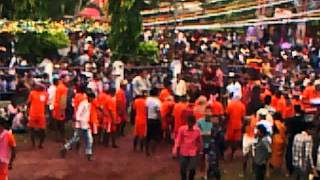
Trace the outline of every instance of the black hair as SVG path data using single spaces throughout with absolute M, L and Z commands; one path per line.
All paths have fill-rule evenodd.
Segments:
M 261 124 L 257 126 L 257 128 L 261 133 L 263 136 L 266 136 L 268 132 L 267 131 L 266 127 L 263 125 Z
M 196 119 L 194 115 L 191 115 L 187 117 L 187 121 L 189 123 L 187 124 L 192 123 L 194 124 L 196 121 Z
M 272 97 L 269 95 L 267 95 L 264 100 L 265 105 L 270 105 L 272 101 Z
M 108 93 L 111 94 L 115 94 L 116 90 L 115 88 L 111 87 L 110 89 L 109 87 Z
M 303 111 L 300 105 L 296 104 L 298 105 L 294 105 L 294 111 L 297 113 L 303 113 Z
M 150 91 L 150 96 L 157 96 L 159 94 L 159 90 L 156 88 L 152 88 Z
M 60 79 L 54 78 L 53 80 L 53 84 L 56 85 L 58 84 L 59 80 Z
M 275 112 L 273 116 L 273 117 L 274 120 L 278 120 L 282 121 L 283 120 L 281 112 Z
M 304 122 L 303 127 L 303 129 L 304 131 L 311 130 L 316 126 L 312 123 L 314 122 Z
M 96 97 L 94 93 L 94 92 L 91 91 L 93 90 L 87 90 L 86 95 L 87 93 L 88 98 L 90 98 L 94 99 Z
M 0 127 L 6 128 L 7 126 L 7 121 L 2 117 L 0 117 Z
M 88 90 L 86 85 L 83 83 L 81 85 L 80 83 L 79 89 L 79 93 L 84 93 Z

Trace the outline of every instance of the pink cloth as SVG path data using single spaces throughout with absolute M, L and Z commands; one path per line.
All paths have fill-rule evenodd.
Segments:
M 11 132 L 7 130 L 4 130 L 0 135 L 0 163 L 2 163 L 9 164 L 10 160 L 11 151 L 11 147 L 15 147 L 16 145 L 15 141 Z
M 200 129 L 196 126 L 194 126 L 192 130 L 189 130 L 187 125 L 183 125 L 185 126 L 180 127 L 178 133 L 178 134 L 175 140 L 175 144 L 173 148 L 173 154 L 177 154 L 178 152 L 178 148 L 180 148 L 179 153 L 180 155 L 185 156 L 196 156 L 198 152 L 200 152 L 202 145 L 201 133 Z

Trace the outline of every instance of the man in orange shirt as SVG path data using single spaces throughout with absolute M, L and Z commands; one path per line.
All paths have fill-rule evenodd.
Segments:
M 214 94 L 216 95 L 211 96 L 211 99 L 209 103 L 211 104 L 212 112 L 213 116 L 219 116 L 219 117 L 223 115 L 224 115 L 224 108 L 222 104 L 222 103 L 217 100 L 218 94 Z
M 0 180 L 8 180 L 8 170 L 13 168 L 12 167 L 13 161 L 15 160 L 16 152 L 15 150 L 16 146 L 16 142 L 12 133 L 4 128 L 6 128 L 6 120 L 2 118 L 0 118 Z
M 228 117 L 226 133 L 226 137 L 225 138 L 231 148 L 231 158 L 233 158 L 234 153 L 240 144 L 242 135 L 242 124 L 246 111 L 245 105 L 240 101 L 240 97 L 234 97 L 234 99 L 230 101 L 227 107 L 226 112 L 226 113 Z
M 281 91 L 277 91 L 273 97 L 272 95 L 271 106 L 276 109 L 279 101 L 282 97 L 282 95 Z
M 104 112 L 104 107 L 105 107 L 108 101 L 110 96 L 108 94 L 108 87 L 104 87 L 103 91 L 99 93 L 99 94 L 97 98 L 97 112 L 99 127 L 99 141 L 102 145 L 104 138 L 104 136 L 106 131 L 104 130 L 106 129 L 105 126 L 104 122 L 105 116 L 103 110 Z
M 57 139 L 60 139 L 58 140 L 63 141 L 65 137 L 65 125 L 66 117 L 67 99 L 68 87 L 67 87 L 70 81 L 70 76 L 65 74 L 61 76 L 60 81 L 56 89 L 56 93 L 55 97 L 53 113 L 53 119 L 54 119 L 56 123 Z
M 147 112 L 146 99 L 144 95 L 141 95 L 137 96 L 133 103 L 134 123 L 134 141 L 133 143 L 134 147 L 133 147 L 135 152 L 138 144 L 139 143 L 140 145 L 140 151 L 142 152 L 144 148 L 145 139 L 147 132 Z
M 188 105 L 187 100 L 185 96 L 183 96 L 181 97 L 179 102 L 175 104 L 173 111 L 174 121 L 174 132 L 173 130 L 174 136 L 177 134 L 180 127 L 186 124 L 187 123 L 183 121 L 182 116 L 183 112 L 187 107 Z
M 118 119 L 117 121 L 117 107 L 116 103 L 115 90 L 114 88 L 110 88 L 106 97 L 107 101 L 106 102 L 103 106 L 104 118 L 104 130 L 106 133 L 106 144 L 108 147 L 109 143 L 109 138 L 111 138 L 112 147 L 114 148 L 118 148 L 118 146 L 116 144 L 116 139 L 117 127 L 120 123 Z
M 120 85 L 120 89 L 117 90 L 116 93 L 117 112 L 117 118 L 119 119 L 120 123 L 119 132 L 121 136 L 124 136 L 124 131 L 125 129 L 128 116 L 127 115 L 127 103 L 126 96 L 125 92 L 127 84 L 127 81 L 121 81 Z
M 175 103 L 174 100 L 173 96 L 169 96 L 164 100 L 166 101 L 162 102 L 160 110 L 162 123 L 162 129 L 164 138 L 169 141 L 171 140 L 171 135 L 173 124 L 173 111 Z
M 172 95 L 172 91 L 170 87 L 171 85 L 170 81 L 165 81 L 164 84 L 164 88 L 160 91 L 159 98 L 161 101 L 162 102 L 164 102 L 168 97 Z
M 92 101 L 91 103 L 90 110 L 90 119 L 89 123 L 91 132 L 94 140 L 92 141 L 94 142 L 98 142 L 97 139 L 98 141 L 99 124 L 98 113 L 99 105 L 98 98 L 95 97 Z
M 36 145 L 35 139 L 38 134 L 40 142 L 38 146 L 39 148 L 43 148 L 43 143 L 45 139 L 46 119 L 45 113 L 46 111 L 46 106 L 48 102 L 48 94 L 46 90 L 45 89 L 44 85 L 43 85 L 39 83 L 35 85 L 35 89 L 31 91 L 28 98 L 29 110 L 29 118 L 28 125 L 30 129 L 30 134 L 33 147 L 37 146 Z

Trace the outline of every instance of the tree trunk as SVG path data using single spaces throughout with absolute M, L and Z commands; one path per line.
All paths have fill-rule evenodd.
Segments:
M 75 15 L 77 15 L 80 11 L 82 6 L 83 0 L 78 0 L 78 2 L 75 9 Z

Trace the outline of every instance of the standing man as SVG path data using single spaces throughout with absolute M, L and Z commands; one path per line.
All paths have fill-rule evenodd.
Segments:
M 134 114 L 134 141 L 133 143 L 134 147 L 134 151 L 136 151 L 136 149 L 139 142 L 140 146 L 140 151 L 143 151 L 145 140 L 147 133 L 147 112 L 146 99 L 144 95 L 142 96 L 137 96 L 133 103 L 133 109 L 132 113 Z
M 35 85 L 35 89 L 31 91 L 28 98 L 29 110 L 29 118 L 28 125 L 30 129 L 30 130 L 31 141 L 34 148 L 36 145 L 35 139 L 36 137 L 34 136 L 38 136 L 40 140 L 38 147 L 39 148 L 43 148 L 43 144 L 45 139 L 46 119 L 45 113 L 46 111 L 46 107 L 48 100 L 48 94 L 44 87 L 45 86 L 38 83 L 38 84 Z
M 69 75 L 63 74 L 65 75 L 61 75 L 60 81 L 57 87 L 55 97 L 53 112 L 53 118 L 55 121 L 56 126 L 57 136 L 56 136 L 58 140 L 63 141 L 65 137 L 65 127 L 66 115 L 67 101 L 68 85 L 70 81 L 70 79 Z
M 15 150 L 16 146 L 16 142 L 14 137 L 12 133 L 9 131 L 5 129 L 6 125 L 6 120 L 2 118 L 0 118 L 0 180 L 8 180 L 8 170 L 13 168 L 12 167 L 13 161 L 15 160 L 16 152 Z
M 195 124 L 196 121 L 194 116 L 189 116 L 187 119 L 187 125 L 180 127 L 178 132 L 177 137 L 175 140 L 175 144 L 173 148 L 173 156 L 175 157 L 179 156 L 180 160 L 180 172 L 181 180 L 194 180 L 196 172 L 197 164 L 197 158 L 201 150 L 202 145 L 201 132 L 200 130 Z M 188 176 L 189 178 L 186 177 Z
M 120 83 L 120 89 L 117 90 L 116 93 L 117 112 L 118 117 L 117 117 L 119 120 L 120 121 L 119 132 L 121 136 L 124 136 L 124 133 L 128 116 L 127 113 L 127 103 L 126 96 L 125 92 L 127 84 L 127 81 L 123 80 Z
M 52 114 L 54 107 L 55 99 L 56 89 L 58 85 L 59 81 L 59 79 L 57 78 L 53 78 L 53 82 L 49 87 L 47 91 L 48 93 L 48 97 L 49 113 L 49 128 L 53 128 Z
M 111 138 L 112 147 L 114 148 L 118 148 L 118 146 L 116 144 L 116 140 L 117 126 L 120 124 L 116 118 L 117 116 L 117 112 L 115 92 L 116 91 L 115 88 L 110 88 L 106 97 L 106 103 L 103 104 L 104 122 L 104 127 L 106 134 L 106 144 L 108 147 L 109 143 L 109 139 Z
M 254 158 L 255 166 L 255 170 L 256 180 L 264 180 L 266 172 L 267 164 L 269 159 L 271 155 L 271 144 L 268 138 L 269 135 L 265 126 L 261 124 L 257 126 L 257 136 L 258 140 L 256 144 L 255 145 L 255 154 Z
M 73 137 L 66 143 L 60 153 L 63 158 L 66 156 L 67 151 L 71 149 L 72 146 L 80 141 L 80 133 L 81 133 L 85 141 L 85 152 L 88 159 L 90 162 L 92 159 L 92 153 L 93 155 L 92 149 L 93 143 L 93 139 L 90 127 L 91 109 L 91 104 L 92 102 L 95 98 L 95 94 L 92 92 L 87 92 L 87 98 L 83 99 L 80 103 L 77 109 L 75 116 L 76 121 L 75 122 L 75 129 Z
M 182 117 L 183 117 L 183 112 L 187 107 L 188 105 L 187 100 L 185 96 L 182 96 L 179 101 L 174 106 L 173 112 L 174 120 L 174 125 L 173 132 L 174 136 L 176 136 L 180 127 L 186 124 Z
M 227 107 L 226 112 L 226 113 L 228 117 L 226 129 L 226 136 L 225 138 L 228 144 L 231 148 L 231 159 L 233 159 L 234 152 L 235 152 L 238 147 L 240 147 L 242 135 L 242 125 L 243 121 L 246 111 L 245 105 L 240 101 L 241 97 L 240 96 L 236 96 L 233 100 L 230 101 Z
M 148 157 L 150 154 L 149 148 L 151 144 L 152 146 L 152 150 L 154 154 L 156 148 L 156 144 L 160 141 L 162 136 L 161 123 L 161 116 L 160 114 L 161 102 L 158 97 L 158 89 L 154 88 L 150 90 L 150 97 L 148 97 L 146 101 L 147 109 L 147 130 L 146 149 L 146 153 Z
M 132 81 L 133 89 L 133 93 L 134 97 L 138 96 L 139 95 L 143 95 L 143 91 L 147 91 L 148 92 L 151 88 L 151 84 L 148 78 L 148 75 L 146 70 L 142 70 L 144 71 L 141 71 L 139 75 L 135 77 Z
M 313 141 L 311 133 L 313 127 L 313 123 L 305 123 L 304 128 L 304 130 L 300 133 L 296 135 L 295 135 L 293 143 L 292 152 L 293 163 L 294 169 L 294 179 L 297 180 L 304 180 L 309 178 L 309 172 L 313 172 L 313 174 L 317 177 L 318 175 L 316 170 L 314 166 L 312 154 L 313 145 Z

